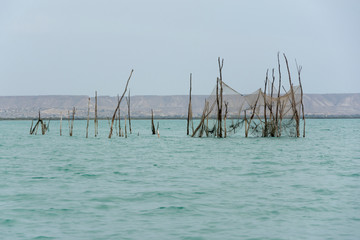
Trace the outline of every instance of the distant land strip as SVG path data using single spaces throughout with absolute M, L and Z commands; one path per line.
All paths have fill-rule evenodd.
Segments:
M 88 100 L 89 96 L 81 95 L 42 95 L 40 96 L 0 96 L 0 119 L 33 119 L 37 118 L 39 109 L 43 118 L 59 119 L 61 114 L 65 119 L 74 106 L 76 109 L 76 119 L 87 119 Z M 351 94 L 304 94 L 305 115 L 309 118 L 360 118 L 360 93 L 353 93 Z M 171 96 L 131 96 L 131 117 L 134 119 L 148 119 L 151 115 L 151 109 L 154 109 L 154 117 L 160 119 L 183 119 L 187 117 L 188 95 L 173 95 Z M 100 119 L 106 119 L 111 117 L 117 105 L 117 97 L 103 96 L 98 96 L 98 115 Z M 196 119 L 201 116 L 205 99 L 208 95 L 193 95 L 192 100 L 193 115 Z M 124 117 L 127 113 L 127 107 L 125 99 L 121 105 L 121 116 Z M 94 115 L 94 97 L 91 97 L 90 114 L 91 119 Z

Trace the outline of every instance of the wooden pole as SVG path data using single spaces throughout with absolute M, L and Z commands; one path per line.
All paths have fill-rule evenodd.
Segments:
M 225 104 L 225 108 L 224 121 L 224 138 L 228 137 L 227 136 L 226 122 L 228 111 L 228 102 L 223 103 Z
M 217 81 L 220 86 L 220 91 L 218 95 L 217 93 L 217 99 L 218 97 L 221 98 L 217 100 L 218 104 L 218 137 L 221 138 L 222 136 L 222 115 L 223 97 L 223 92 L 222 75 L 222 71 L 224 60 L 223 58 L 221 62 L 220 60 L 220 56 L 218 59 L 219 70 L 219 74 L 220 76 L 218 80 L 219 81 Z M 218 91 L 218 88 L 217 89 Z
M 71 130 L 70 117 L 70 112 L 68 109 L 68 121 L 69 131 L 69 135 L 72 136 Z
M 151 118 L 151 124 L 152 134 L 155 135 L 155 129 L 154 120 L 153 113 L 153 109 L 151 109 L 151 115 L 152 113 Z
M 119 130 L 119 137 L 122 137 L 121 130 L 122 132 L 121 127 L 121 110 L 119 106 L 118 113 L 118 117 L 119 123 L 118 121 L 119 126 L 118 124 Z M 117 96 L 117 101 L 121 100 L 120 99 L 120 97 L 118 94 Z
M 75 107 L 73 107 L 72 116 L 71 127 L 70 132 L 70 136 L 74 135 L 73 134 L 73 127 L 74 123 L 75 111 Z
M 126 117 L 125 115 L 125 119 L 124 122 L 125 120 L 125 125 L 124 129 L 125 133 L 125 138 L 127 138 L 127 128 L 126 121 Z
M 134 70 L 132 69 L 129 77 L 127 81 L 126 86 L 122 95 L 119 101 L 118 102 L 117 106 L 115 110 L 112 118 L 110 130 L 108 138 L 111 138 L 113 129 L 114 120 L 117 112 L 120 107 L 121 102 L 127 90 L 128 85 L 131 78 L 132 74 Z
M 272 70 L 272 78 L 271 93 L 270 99 L 271 99 L 270 113 L 271 125 L 271 131 L 270 133 L 272 138 L 273 136 L 274 138 L 276 130 L 273 112 L 273 94 L 275 78 L 274 67 Z
M 303 90 L 301 80 L 301 74 L 302 66 L 298 66 L 297 61 L 296 63 L 298 74 L 299 83 L 301 91 L 301 104 L 302 110 L 303 126 L 303 137 L 305 137 L 305 116 L 303 100 Z
M 267 110 L 266 112 L 267 104 L 266 99 L 267 95 L 266 92 L 267 88 L 268 76 L 268 70 L 267 68 L 266 77 L 264 91 L 263 95 L 264 101 L 264 123 L 265 123 L 263 131 L 263 137 L 266 137 L 267 135 L 267 127 L 268 129 L 267 124 Z
M 191 111 L 192 113 L 191 103 L 191 99 L 192 83 L 192 73 L 190 73 L 190 84 L 189 99 L 188 111 L 187 124 L 187 135 L 189 135 L 189 127 L 191 119 L 190 119 L 192 114 Z
M 131 119 L 130 112 L 131 112 L 130 109 L 131 109 L 130 106 L 130 88 L 129 90 L 128 99 L 127 104 L 128 102 L 128 115 L 129 127 L 129 131 L 131 135 L 132 133 L 131 123 Z
M 33 121 L 32 119 L 30 130 L 30 136 L 32 134 L 33 122 Z
M 60 112 L 60 136 L 62 136 L 62 112 Z
M 276 111 L 275 122 L 275 128 L 276 135 L 277 137 L 281 136 L 281 130 L 279 133 L 279 127 L 280 127 L 278 123 L 279 122 L 278 119 L 280 100 L 281 83 L 281 76 L 280 61 L 279 52 L 277 53 L 278 63 L 279 80 L 279 83 L 277 99 Z
M 95 137 L 97 137 L 98 133 L 98 126 L 97 111 L 97 91 L 95 91 L 95 116 L 94 121 L 95 133 Z
M 248 131 L 250 128 L 252 119 L 253 119 L 255 114 L 257 105 L 260 95 L 260 93 L 258 93 L 258 96 L 256 100 L 252 110 L 252 114 L 249 121 L 248 126 L 248 127 L 246 134 L 246 138 L 248 135 Z
M 90 105 L 90 96 L 88 99 L 88 112 L 87 119 L 86 134 L 86 138 L 88 138 L 88 134 L 89 120 Z
M 247 122 L 248 124 L 246 114 L 246 110 L 244 110 L 244 114 L 245 128 L 245 137 L 248 137 L 248 133 L 247 128 L 248 130 L 247 126 Z
M 209 101 L 208 103 L 205 99 L 205 104 L 200 123 L 196 129 L 194 131 L 192 135 L 192 137 L 194 137 L 196 133 L 197 133 L 199 129 L 203 129 L 204 127 L 204 122 L 207 117 L 208 117 L 211 112 L 210 110 L 209 112 Z M 200 138 L 202 135 L 203 134 L 199 134 Z
M 293 88 L 293 85 L 291 80 L 291 76 L 289 68 L 288 61 L 285 54 L 282 55 L 284 56 L 287 68 L 289 79 L 290 88 L 292 100 L 292 106 L 294 113 L 296 124 L 296 136 L 298 137 L 300 136 L 299 127 L 299 117 L 298 112 L 296 108 L 295 95 Z

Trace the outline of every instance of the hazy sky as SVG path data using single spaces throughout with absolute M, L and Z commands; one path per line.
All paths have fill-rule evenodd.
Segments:
M 188 94 L 189 74 L 193 72 L 193 94 L 209 94 L 214 86 L 218 75 L 217 57 L 224 57 L 223 81 L 242 93 L 250 93 L 263 86 L 266 69 L 278 66 L 276 56 L 278 51 L 286 53 L 291 65 L 292 75 L 296 78 L 295 59 L 303 66 L 302 79 L 305 93 L 349 93 L 360 92 L 360 1 L 271 0 L 244 1 L 234 0 L 131 0 L 127 1 L 59 0 L 1 0 L 0 8 L 0 95 L 37 95 L 58 94 L 93 95 L 96 89 L 100 95 L 114 96 L 122 92 L 131 69 L 135 70 L 129 86 L 133 95 L 161 95 Z

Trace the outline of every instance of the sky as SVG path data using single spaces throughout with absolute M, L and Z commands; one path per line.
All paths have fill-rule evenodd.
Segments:
M 253 92 L 264 85 L 266 70 L 277 67 L 277 52 L 285 53 L 290 63 L 290 69 L 293 80 L 297 85 L 297 76 L 295 60 L 303 67 L 301 78 L 305 93 L 360 93 L 360 1 L 304 0 L 300 1 L 282 0 L 257 0 L 251 1 L 229 0 L 115 0 L 99 1 L 91 0 L 1 0 L 0 8 L 0 96 L 41 95 L 86 95 L 93 96 L 96 89 L 99 95 L 115 96 L 122 93 L 131 69 L 135 69 L 129 85 L 132 95 L 188 95 L 190 72 L 193 79 L 193 94 L 210 94 L 218 76 L 218 57 L 224 58 L 223 81 L 239 92 L 244 94 Z M 284 59 L 281 59 L 283 82 L 286 75 Z

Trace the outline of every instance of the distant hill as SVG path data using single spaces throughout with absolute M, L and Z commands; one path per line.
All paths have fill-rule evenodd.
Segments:
M 47 96 L 0 96 L 0 118 L 4 119 L 23 118 L 36 118 L 39 110 L 41 110 L 41 115 L 45 118 L 59 118 L 61 112 L 64 117 L 67 116 L 67 112 L 76 106 L 76 118 L 86 118 L 87 114 L 88 96 L 83 96 L 49 95 Z M 360 117 L 360 92 L 353 94 L 305 94 L 304 98 L 305 112 L 307 116 L 330 117 L 344 116 L 348 117 L 355 116 Z M 170 118 L 185 118 L 187 115 L 188 95 L 176 95 L 174 96 L 135 96 L 131 97 L 131 115 L 138 118 L 149 117 L 151 113 L 151 109 L 154 109 L 154 113 L 155 117 Z M 103 96 L 98 96 L 98 113 L 99 117 L 104 118 L 111 117 L 117 104 L 117 97 Z M 194 95 L 192 99 L 193 113 L 194 117 L 200 116 L 204 105 L 205 95 Z M 127 109 L 126 102 L 124 98 L 121 107 L 123 117 Z M 91 98 L 91 116 L 94 117 L 94 98 Z

